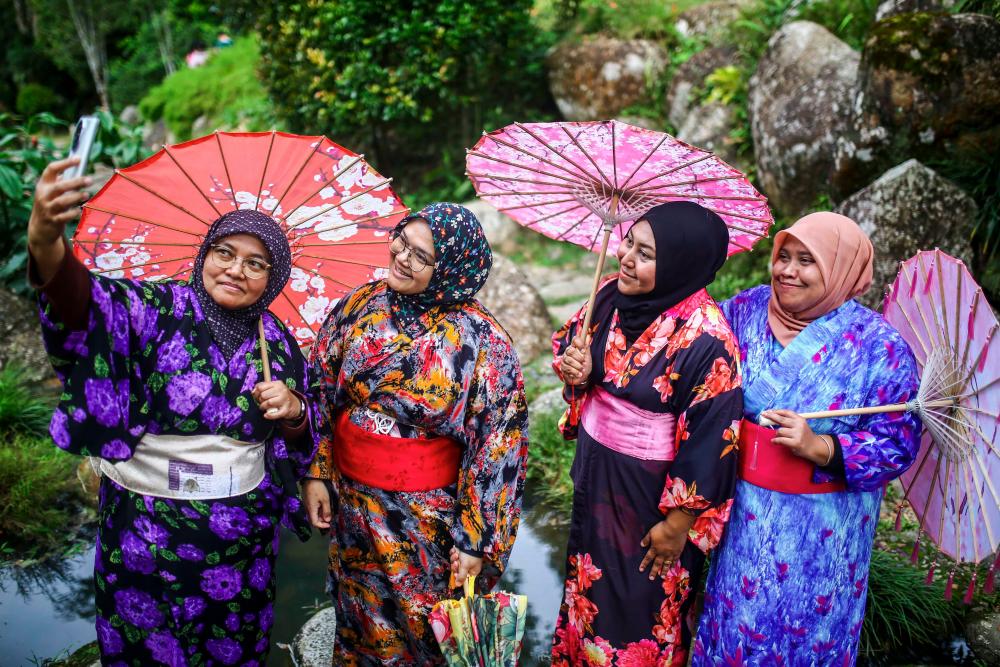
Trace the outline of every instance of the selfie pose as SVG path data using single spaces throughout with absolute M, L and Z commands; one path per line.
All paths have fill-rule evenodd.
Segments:
M 905 402 L 917 396 L 918 378 L 914 357 L 897 331 L 879 315 L 853 300 L 872 285 L 873 246 L 859 226 L 844 216 L 828 212 L 810 214 L 775 236 L 770 284 L 752 288 L 721 304 L 739 340 L 744 374 L 745 419 L 740 440 L 740 475 L 730 524 L 712 563 L 691 664 L 715 665 L 738 657 L 757 664 L 854 665 L 864 615 L 871 550 L 885 484 L 907 471 L 918 451 L 921 426 L 915 411 L 805 420 L 799 412 Z M 763 429 L 762 417 L 777 425 Z
M 321 434 L 320 448 L 304 490 L 312 525 L 330 531 L 329 588 L 337 615 L 334 665 L 433 665 L 444 660 L 426 617 L 435 603 L 452 595 L 451 583 L 462 585 L 468 575 L 477 575 L 483 590 L 493 587 L 505 567 L 518 526 L 527 454 L 527 410 L 519 360 L 507 333 L 475 298 L 492 268 L 492 254 L 480 224 L 471 211 L 457 204 L 436 203 L 402 220 L 392 233 L 388 278 L 363 285 L 341 300 L 326 319 L 310 355 Z
M 64 236 L 65 225 L 78 216 L 87 178 L 58 179 L 77 160 L 73 158 L 50 164 L 40 177 L 28 226 L 29 280 L 38 291 L 44 343 L 65 390 L 49 427 L 56 445 L 67 451 L 92 457 L 102 474 L 95 564 L 96 628 L 103 665 L 263 665 L 267 658 L 275 595 L 275 559 L 281 518 L 308 532 L 295 486 L 315 452 L 305 398 L 289 389 L 306 387 L 305 363 L 292 334 L 267 310 L 290 276 L 290 250 L 284 233 L 270 217 L 257 211 L 233 211 L 222 216 L 207 229 L 189 281 L 140 282 L 91 274 L 73 254 Z M 262 381 L 261 346 L 257 331 L 262 320 L 272 381 Z
M 630 228 L 618 250 L 620 273 L 604 283 L 597 295 L 591 332 L 580 331 L 586 313 L 581 309 L 553 338 L 556 370 L 565 384 L 564 396 L 571 402 L 563 434 L 578 441 L 572 472 L 574 491 L 564 595 L 552 645 L 552 667 L 586 665 L 684 665 L 692 632 L 693 595 L 707 552 L 716 545 L 728 517 L 736 471 L 736 442 L 742 405 L 736 342 L 717 305 L 705 290 L 726 258 L 730 234 L 720 216 L 692 202 L 671 202 L 654 207 Z

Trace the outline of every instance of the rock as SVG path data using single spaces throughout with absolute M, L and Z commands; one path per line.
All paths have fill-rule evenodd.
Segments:
M 615 119 L 620 122 L 638 127 L 655 131 L 663 131 L 663 128 L 659 122 L 653 119 L 639 116 L 622 116 Z
M 529 406 L 529 423 L 537 414 L 547 414 L 564 411 L 567 405 L 562 395 L 562 387 L 557 387 L 540 394 Z
M 869 307 L 880 308 L 886 287 L 896 278 L 899 262 L 908 259 L 919 250 L 937 248 L 971 265 L 972 251 L 969 241 L 976 220 L 977 206 L 968 194 L 916 160 L 910 160 L 888 171 L 869 186 L 851 196 L 837 207 L 836 211 L 856 221 L 869 236 L 875 248 L 874 277 L 872 287 L 860 300 Z
M 165 122 L 162 118 L 156 121 L 148 123 L 144 126 L 143 133 L 143 144 L 153 150 L 159 150 L 163 145 L 168 143 L 168 130 Z
M 614 117 L 627 107 L 647 99 L 647 82 L 663 74 L 668 62 L 667 51 L 660 44 L 647 40 L 624 40 L 598 35 L 579 41 L 565 41 L 557 45 L 547 56 L 550 89 L 560 111 L 565 118 L 572 121 L 601 120 Z
M 329 667 L 332 661 L 334 641 L 337 625 L 335 609 L 330 606 L 319 611 L 308 621 L 301 628 L 293 640 L 291 649 L 294 660 L 298 667 Z
M 879 21 L 890 16 L 908 13 L 934 11 L 942 11 L 950 9 L 955 6 L 955 0 L 886 0 L 879 5 L 876 12 L 875 20 Z
M 704 86 L 704 79 L 714 71 L 722 67 L 733 65 L 737 59 L 736 49 L 730 47 L 711 47 L 696 53 L 678 68 L 671 81 L 666 100 L 668 120 L 678 129 L 683 126 L 694 103 L 693 93 Z
M 1000 22 L 988 16 L 973 14 L 911 13 L 892 16 L 873 25 L 862 55 L 850 122 L 837 145 L 833 182 L 838 194 L 846 195 L 867 184 L 875 176 L 891 166 L 909 159 L 962 162 L 1000 151 L 1000 34 Z
M 675 23 L 675 27 L 680 34 L 688 38 L 699 37 L 708 42 L 715 42 L 723 38 L 730 24 L 740 18 L 742 8 L 750 3 L 746 0 L 724 0 L 695 5 L 679 14 Z
M 41 328 L 38 315 L 32 301 L 18 296 L 4 288 L 0 287 L 0 331 L 0 367 L 14 361 L 23 368 L 26 376 L 30 381 L 54 385 L 57 381 L 42 343 Z
M 1000 664 L 1000 612 L 981 611 L 970 614 L 965 627 L 965 637 L 977 660 L 981 664 Z
M 141 120 L 138 108 L 136 105 L 129 105 L 124 108 L 119 116 L 119 119 L 121 123 L 132 126 L 138 124 Z
M 540 354 L 550 349 L 551 321 L 546 305 L 537 291 L 513 262 L 502 255 L 494 253 L 494 263 L 486 284 L 477 296 L 510 335 L 522 363 L 526 364 Z
M 711 151 L 734 167 L 737 160 L 735 145 L 730 136 L 737 123 L 736 112 L 732 107 L 716 102 L 700 105 L 688 114 L 686 122 L 678 130 L 677 138 L 691 145 Z
M 196 120 L 192 123 L 191 132 L 191 137 L 199 137 L 207 134 L 213 131 L 215 128 L 211 127 L 209 116 L 203 115 L 195 119 Z
M 828 191 L 829 177 L 834 165 L 833 156 L 837 138 L 846 130 L 854 94 L 859 54 L 820 25 L 805 21 L 795 21 L 784 26 L 772 36 L 749 85 L 749 112 L 756 155 L 758 179 L 771 204 L 790 216 L 801 213 L 815 202 L 817 196 Z
M 481 199 L 476 199 L 461 204 L 473 212 L 480 222 L 492 249 L 496 252 L 505 253 L 515 250 L 512 246 L 517 242 L 514 240 L 520 225 L 507 215 L 500 212 L 491 204 Z
M 547 303 L 553 301 L 563 301 L 576 297 L 583 299 L 588 297 L 593 285 L 593 277 L 583 274 L 577 274 L 561 277 L 538 287 L 540 295 Z

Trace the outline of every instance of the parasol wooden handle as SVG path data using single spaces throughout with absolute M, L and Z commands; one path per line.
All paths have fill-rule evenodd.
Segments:
M 592 314 L 598 289 L 605 264 L 606 256 L 612 230 L 612 226 L 609 222 L 605 227 L 598 263 L 596 268 L 591 292 L 588 300 L 587 309 L 583 324 L 582 330 L 585 344 L 589 341 L 589 330 L 592 318 Z M 613 194 L 610 206 L 609 219 L 616 214 L 620 198 L 617 192 Z
M 916 402 L 889 404 L 890 405 L 822 411 L 806 413 L 799 413 L 804 419 L 817 419 L 841 416 L 873 414 L 904 411 L 932 407 L 949 407 L 956 404 L 955 399 L 938 399 L 920 403 Z
M 263 376 L 265 382 L 270 382 L 271 378 L 269 358 L 268 349 L 264 330 L 263 315 L 258 321 L 258 331 L 259 335 Z

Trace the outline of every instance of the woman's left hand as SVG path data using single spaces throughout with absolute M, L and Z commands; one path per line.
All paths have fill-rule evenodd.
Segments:
M 265 418 L 271 420 L 283 420 L 296 421 L 302 417 L 302 407 L 299 399 L 288 387 L 283 381 L 272 381 L 258 383 L 253 389 L 252 394 Z
M 780 409 L 764 411 L 760 416 L 772 421 L 779 427 L 772 441 L 787 448 L 798 457 L 803 458 L 819 465 L 826 465 L 832 457 L 831 444 L 813 432 L 805 419 L 797 413 L 790 410 Z
M 454 576 L 455 583 L 459 586 L 464 585 L 466 578 L 470 575 L 477 576 L 481 573 L 483 565 L 483 558 L 472 556 L 461 551 L 456 547 L 452 546 L 450 554 L 450 568 Z

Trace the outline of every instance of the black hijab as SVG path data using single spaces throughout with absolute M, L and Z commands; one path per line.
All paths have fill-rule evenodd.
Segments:
M 650 223 L 656 246 L 656 267 L 654 288 L 651 292 L 637 295 L 623 295 L 614 287 L 613 305 L 619 311 L 619 323 L 627 343 L 631 346 L 660 314 L 711 283 L 728 256 L 729 233 L 725 224 L 719 215 L 693 202 L 677 201 L 655 206 L 639 219 Z
M 205 316 L 207 325 L 224 356 L 228 359 L 255 330 L 258 320 L 281 292 L 290 276 L 291 266 L 291 254 L 286 234 L 270 216 L 255 210 L 238 210 L 224 214 L 212 224 L 195 260 L 191 282 Z M 203 268 L 210 248 L 221 239 L 236 234 L 247 234 L 258 238 L 268 250 L 271 269 L 268 274 L 268 281 L 262 296 L 254 304 L 238 310 L 227 309 L 217 304 L 205 289 L 202 277 Z

